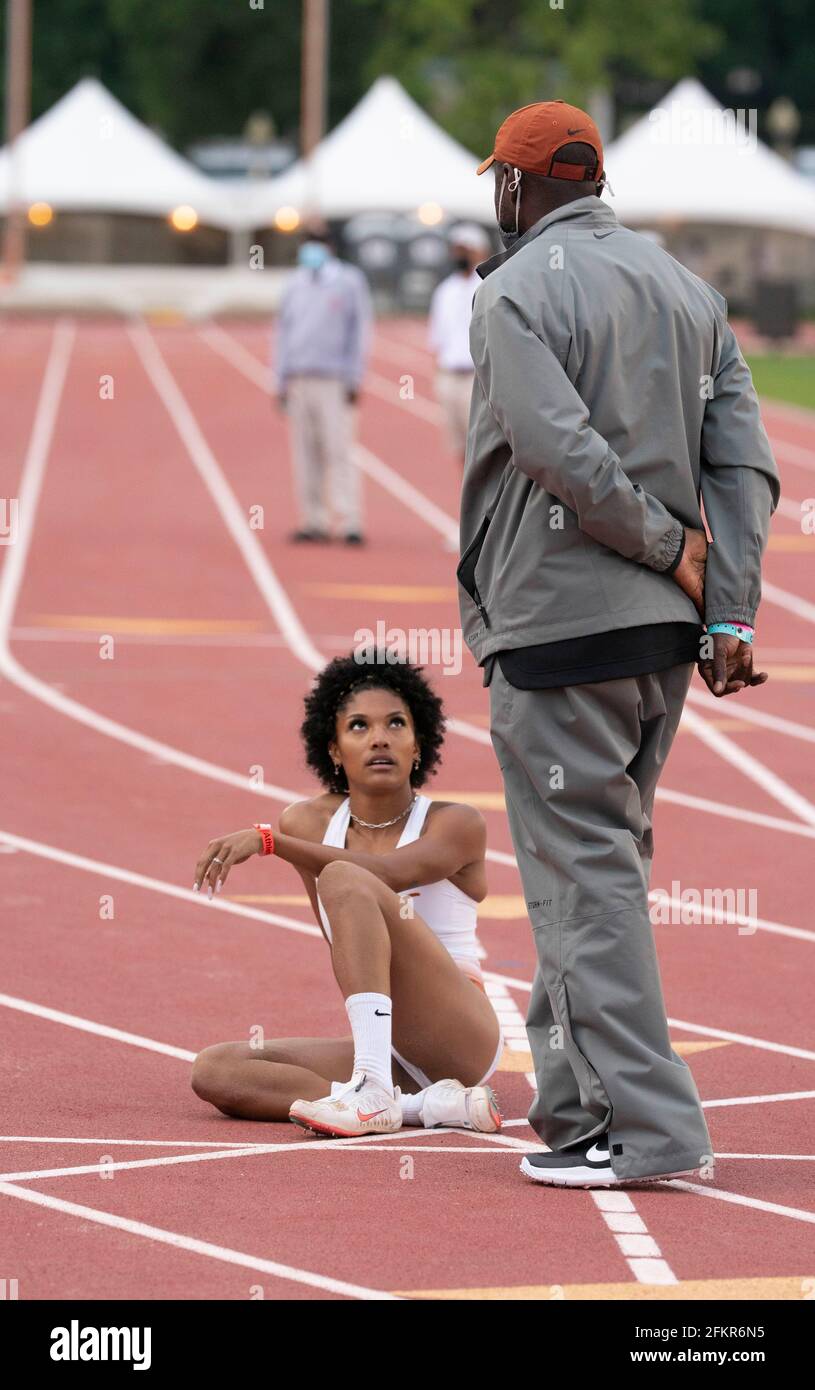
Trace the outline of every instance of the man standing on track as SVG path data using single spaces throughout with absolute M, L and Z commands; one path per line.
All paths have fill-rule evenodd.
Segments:
M 292 450 L 300 522 L 291 539 L 300 543 L 329 540 L 329 508 L 333 511 L 346 544 L 362 544 L 361 493 L 358 465 L 353 454 L 354 411 L 365 364 L 372 311 L 369 291 L 363 272 L 335 257 L 330 233 L 324 223 L 310 223 L 298 253 L 298 268 L 285 286 L 279 310 L 276 339 L 278 401 L 290 413 Z
M 506 250 L 480 265 L 470 339 L 476 372 L 462 497 L 460 591 L 463 632 L 491 690 L 491 736 L 505 784 L 508 816 L 539 959 L 526 1021 L 539 1089 L 528 1119 L 551 1151 L 524 1158 L 521 1171 L 544 1184 L 600 1186 L 713 1168 L 710 1138 L 691 1072 L 671 1047 L 648 907 L 655 788 L 677 728 L 695 664 L 714 695 L 726 695 L 767 680 L 753 669 L 751 642 L 760 593 L 761 558 L 781 489 L 750 376 L 727 320 L 724 298 L 649 240 L 621 226 L 601 197 L 605 180 L 600 134 L 587 113 L 560 101 L 525 106 L 508 117 L 479 173 L 494 165 L 496 217 Z M 708 550 L 700 502 L 714 541 Z

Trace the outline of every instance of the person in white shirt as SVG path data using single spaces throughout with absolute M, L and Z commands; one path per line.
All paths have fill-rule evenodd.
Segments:
M 436 394 L 444 414 L 450 446 L 463 464 L 464 460 L 474 369 L 469 347 L 469 328 L 473 296 L 481 281 L 474 268 L 489 255 L 492 248 L 487 232 L 475 224 L 461 224 L 453 229 L 450 238 L 450 251 L 455 269 L 435 288 L 430 305 L 428 342 L 436 360 Z

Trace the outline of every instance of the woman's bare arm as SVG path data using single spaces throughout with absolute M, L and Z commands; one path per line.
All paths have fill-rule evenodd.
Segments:
M 479 811 L 464 805 L 451 805 L 439 808 L 428 821 L 426 830 L 416 841 L 381 855 L 330 846 L 301 837 L 306 823 L 299 803 L 284 810 L 280 818 L 280 831 L 275 834 L 275 855 L 298 868 L 317 876 L 326 865 L 334 861 L 350 862 L 367 869 L 396 892 L 453 877 L 468 865 L 483 860 L 486 847 L 486 825 Z M 299 829 L 301 834 L 291 833 Z
M 415 841 L 382 855 L 324 845 L 321 841 L 324 831 L 325 809 L 320 810 L 317 803 L 303 801 L 286 808 L 279 819 L 279 830 L 274 834 L 276 856 L 316 879 L 323 868 L 335 861 L 349 862 L 367 869 L 396 892 L 453 877 L 467 867 L 484 860 L 486 846 L 486 824 L 476 808 L 455 804 L 438 807 L 428 819 L 424 833 Z M 233 864 L 244 862 L 261 848 L 260 832 L 245 830 L 211 840 L 196 867 L 195 887 L 207 882 L 211 894 L 219 883 L 223 885 Z

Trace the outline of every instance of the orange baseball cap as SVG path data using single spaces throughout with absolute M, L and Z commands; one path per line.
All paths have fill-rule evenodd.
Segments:
M 603 171 L 603 148 L 599 131 L 595 123 L 585 111 L 560 100 L 530 104 L 511 113 L 497 130 L 493 152 L 476 168 L 477 175 L 483 173 L 496 159 L 528 172 L 561 179 L 601 181 Z M 569 164 L 557 160 L 557 152 L 570 143 L 585 143 L 595 151 L 596 163 L 591 165 Z

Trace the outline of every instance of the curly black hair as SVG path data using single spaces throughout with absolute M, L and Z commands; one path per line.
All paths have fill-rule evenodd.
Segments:
M 394 661 L 383 652 L 377 651 L 361 663 L 352 655 L 335 658 L 319 673 L 311 690 L 305 698 L 305 717 L 300 730 L 306 754 L 306 763 L 330 792 L 347 794 L 348 786 L 344 768 L 336 772 L 329 751 L 329 744 L 336 738 L 336 718 L 351 692 L 362 688 L 391 690 L 403 700 L 411 714 L 419 747 L 419 766 L 412 770 L 410 780 L 412 786 L 419 789 L 435 771 L 440 761 L 445 722 L 441 698 L 435 695 L 418 667 L 407 661 Z

